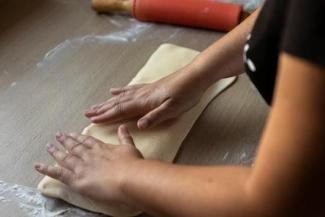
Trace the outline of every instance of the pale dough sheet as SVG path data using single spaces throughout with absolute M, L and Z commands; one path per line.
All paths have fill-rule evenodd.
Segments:
M 151 159 L 160 160 L 168 162 L 172 162 L 175 157 L 180 146 L 193 125 L 201 113 L 211 100 L 237 79 L 234 77 L 223 79 L 210 87 L 205 93 L 197 105 L 177 119 L 162 124 L 150 130 L 140 131 L 136 128 L 135 122 L 131 122 L 127 123 L 136 145 L 146 159 Z M 170 44 L 163 44 L 155 52 L 144 66 L 130 83 L 131 84 L 153 82 L 183 67 L 192 61 L 200 52 Z M 123 217 L 138 215 L 140 212 L 124 205 L 119 205 L 99 204 L 84 197 L 72 191 L 63 184 L 46 176 L 38 185 L 43 194 L 51 197 L 60 198 L 72 204 L 85 209 L 110 215 L 117 217 Z M 92 136 L 105 142 L 105 143 L 118 144 L 118 140 L 116 135 L 118 124 L 114 125 L 96 125 L 92 124 L 83 130 L 83 134 Z

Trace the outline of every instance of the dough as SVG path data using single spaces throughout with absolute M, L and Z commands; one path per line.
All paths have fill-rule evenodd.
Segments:
M 136 128 L 136 122 L 130 122 L 127 123 L 136 145 L 146 159 L 154 159 L 168 162 L 172 162 L 182 142 L 201 113 L 211 100 L 237 79 L 234 77 L 223 79 L 210 87 L 205 93 L 197 105 L 177 119 L 165 122 L 150 130 L 140 131 Z M 129 84 L 143 83 L 147 83 L 155 81 L 183 67 L 192 61 L 200 52 L 170 44 L 163 44 L 158 49 L 150 58 L 146 64 Z M 48 177 L 46 177 L 39 183 L 38 187 L 44 195 L 62 199 L 77 206 L 85 209 L 118 217 L 136 216 L 140 212 L 124 205 L 99 204 L 74 192 L 62 183 Z M 99 125 L 92 124 L 85 128 L 82 133 L 99 139 L 106 143 L 118 144 L 118 140 L 116 135 L 118 124 L 110 125 L 101 124 Z

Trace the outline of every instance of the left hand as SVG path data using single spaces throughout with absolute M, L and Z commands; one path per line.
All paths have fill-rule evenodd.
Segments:
M 49 153 L 59 165 L 57 166 L 52 166 L 41 164 L 36 164 L 35 169 L 40 173 L 58 180 L 65 184 L 77 192 L 94 200 L 113 203 L 127 203 L 121 189 L 121 185 L 129 167 L 133 163 L 144 158 L 136 148 L 126 126 L 123 125 L 118 128 L 118 136 L 121 145 L 116 145 L 106 144 L 92 137 L 73 133 L 69 134 L 59 133 L 56 136 L 57 141 L 62 144 L 66 151 L 59 150 L 54 144 L 47 144 L 47 149 Z

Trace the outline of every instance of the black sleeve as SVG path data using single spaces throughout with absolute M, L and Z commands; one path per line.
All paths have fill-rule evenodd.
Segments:
M 312 62 L 320 65 L 325 66 L 325 0 L 291 0 L 288 6 L 287 11 L 285 23 L 285 27 L 282 44 L 282 49 L 286 52 L 295 56 L 300 57 Z

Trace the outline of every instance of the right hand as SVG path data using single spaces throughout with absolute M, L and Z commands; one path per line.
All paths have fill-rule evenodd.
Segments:
M 190 73 L 185 68 L 178 72 L 174 73 L 153 83 L 132 85 L 118 88 L 112 88 L 110 91 L 113 97 L 106 101 L 100 104 L 92 106 L 85 114 L 93 123 L 114 123 L 134 118 L 138 118 L 137 125 L 139 129 L 143 129 L 152 127 L 166 120 L 177 117 L 197 104 L 205 89 L 200 87 L 198 82 L 196 80 L 188 78 Z

